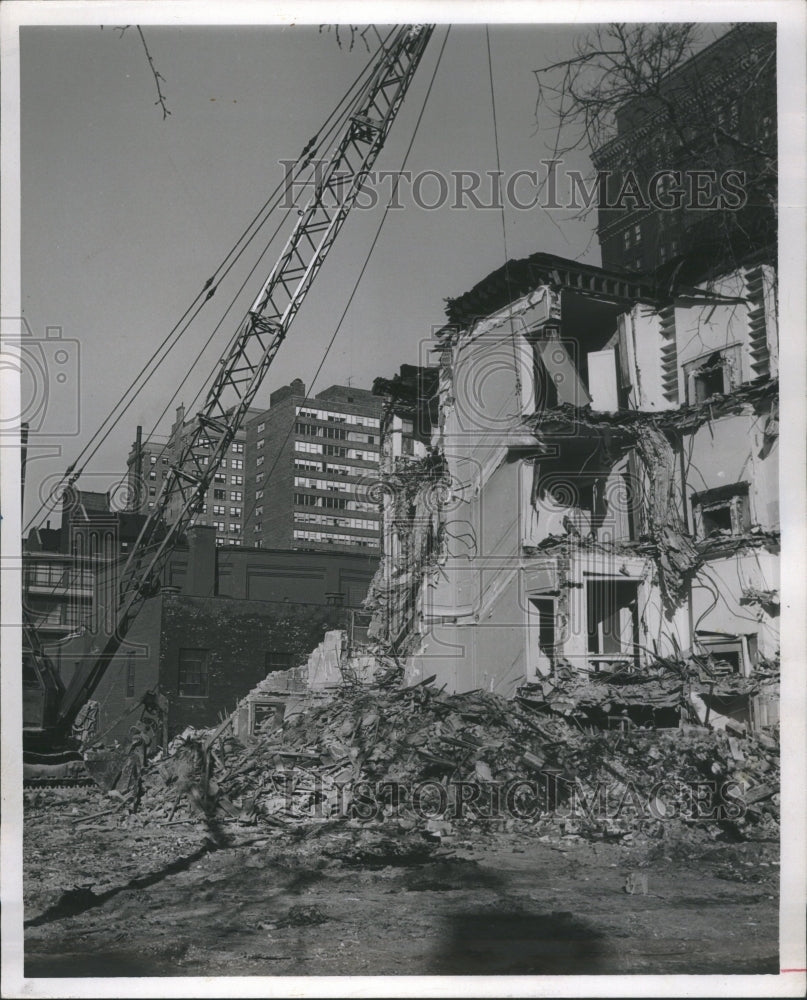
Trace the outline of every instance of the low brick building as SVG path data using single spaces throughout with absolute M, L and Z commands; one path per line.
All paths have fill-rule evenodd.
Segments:
M 367 553 L 314 552 L 216 547 L 214 527 L 198 526 L 190 531 L 186 546 L 178 548 L 167 569 L 165 582 L 159 594 L 147 601 L 92 696 L 99 705 L 99 731 L 121 739 L 138 716 L 137 704 L 145 691 L 157 689 L 168 701 L 168 736 L 172 736 L 190 725 L 204 727 L 215 723 L 270 671 L 282 670 L 304 664 L 327 630 L 346 627 L 353 610 L 360 606 L 379 561 Z M 98 632 L 86 633 L 59 646 L 64 681 L 75 686 L 90 669 L 102 637 Z M 97 600 L 102 605 L 104 593 L 113 592 L 108 580 L 98 583 Z

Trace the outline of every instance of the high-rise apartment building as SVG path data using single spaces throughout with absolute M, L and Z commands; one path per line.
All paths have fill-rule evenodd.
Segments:
M 368 486 L 378 477 L 380 420 L 383 401 L 369 390 L 335 385 L 308 399 L 301 379 L 271 393 L 269 409 L 251 409 L 194 518 L 194 524 L 216 527 L 216 544 L 281 549 L 380 550 L 381 525 L 377 498 L 368 497 Z M 131 510 L 146 513 L 154 507 L 168 471 L 194 425 L 180 406 L 169 436 L 153 435 L 133 443 L 128 460 Z M 168 520 L 178 513 L 169 505 Z M 205 464 L 204 445 L 199 459 Z
M 231 445 L 228 454 L 215 475 L 214 480 L 195 516 L 193 524 L 212 526 L 216 528 L 217 545 L 237 545 L 252 544 L 245 537 L 245 457 L 246 435 L 243 425 Z M 130 510 L 147 513 L 153 508 L 160 493 L 170 465 L 176 460 L 184 443 L 196 425 L 193 420 L 186 420 L 184 406 L 179 406 L 176 412 L 176 418 L 168 436 L 154 434 L 133 443 L 127 462 L 131 497 Z M 200 448 L 200 461 L 205 466 L 210 457 L 204 453 L 211 449 L 203 444 Z M 168 511 L 169 520 L 177 513 L 171 505 Z
M 271 394 L 269 408 L 246 423 L 245 533 L 255 547 L 311 549 L 379 550 L 381 526 L 378 502 L 368 495 L 368 486 L 378 477 L 380 448 L 379 439 L 382 401 L 369 390 L 336 385 L 307 398 L 304 383 L 298 379 Z

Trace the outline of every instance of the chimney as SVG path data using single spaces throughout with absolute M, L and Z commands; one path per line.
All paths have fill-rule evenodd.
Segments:
M 197 525 L 187 531 L 188 548 L 188 560 L 185 580 L 181 592 L 188 596 L 210 597 L 215 595 L 216 554 L 215 538 L 216 530 L 213 526 Z
M 292 396 L 298 396 L 304 398 L 306 389 L 305 384 L 302 379 L 296 378 L 291 383 L 276 390 L 270 394 L 270 407 Z

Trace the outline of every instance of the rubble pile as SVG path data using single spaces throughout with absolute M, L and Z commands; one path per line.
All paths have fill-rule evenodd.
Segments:
M 639 727 L 601 731 L 583 724 L 579 713 L 557 711 L 527 691 L 514 701 L 480 691 L 448 695 L 431 680 L 405 687 L 398 669 L 390 666 L 369 685 L 343 685 L 329 697 L 291 704 L 280 729 L 268 723 L 257 737 L 241 743 L 220 726 L 217 734 L 189 731 L 174 740 L 167 755 L 145 771 L 137 811 L 143 822 L 212 818 L 262 824 L 289 830 L 323 822 L 359 827 L 387 826 L 437 839 L 469 825 L 511 829 L 529 824 L 540 834 L 626 839 L 679 835 L 715 837 L 729 830 L 734 838 L 764 839 L 778 836 L 779 808 L 778 742 L 775 735 L 747 735 L 741 727 L 719 732 L 696 726 L 667 730 Z

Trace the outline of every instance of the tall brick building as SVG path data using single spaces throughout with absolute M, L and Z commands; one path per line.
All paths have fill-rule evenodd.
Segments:
M 298 379 L 272 393 L 268 409 L 251 409 L 195 517 L 194 524 L 215 527 L 217 545 L 256 548 L 361 550 L 380 551 L 380 515 L 378 505 L 367 498 L 367 483 L 378 476 L 381 400 L 369 390 L 335 385 L 307 398 L 304 383 Z M 142 441 L 139 431 L 128 458 L 131 509 L 146 513 L 154 507 L 169 468 L 193 426 L 180 406 L 169 436 L 151 435 Z
M 737 25 L 668 75 L 657 91 L 627 101 L 616 113 L 616 135 L 593 153 L 594 166 L 608 177 L 603 190 L 601 186 L 597 229 L 604 267 L 673 276 L 692 284 L 748 263 L 776 264 L 776 199 L 777 181 L 776 24 L 755 23 Z
M 217 544 L 238 546 L 252 543 L 245 536 L 244 526 L 245 466 L 244 458 L 246 435 L 242 426 L 230 447 L 229 453 L 216 474 L 213 482 L 194 518 L 194 524 L 216 527 Z M 185 419 L 185 407 L 179 406 L 169 436 L 153 434 L 142 440 L 138 428 L 138 437 L 133 443 L 127 460 L 131 510 L 146 513 L 153 509 L 171 463 L 175 461 L 188 437 L 196 426 L 194 421 Z M 202 463 L 206 464 L 207 458 L 202 454 Z M 172 512 L 169 508 L 169 520 Z
M 379 475 L 381 400 L 368 390 L 336 385 L 307 398 L 304 383 L 298 379 L 272 393 L 269 408 L 246 423 L 246 444 L 245 531 L 250 543 L 257 547 L 378 551 L 380 547 L 380 514 L 378 505 L 367 498 L 367 484 Z

